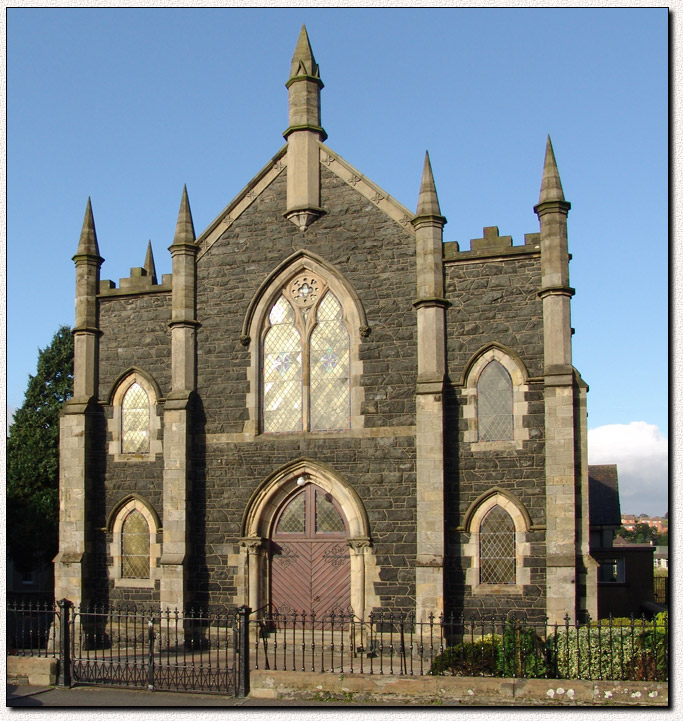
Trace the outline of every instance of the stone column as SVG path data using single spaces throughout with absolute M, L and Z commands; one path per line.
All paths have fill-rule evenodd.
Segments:
M 64 406 L 60 420 L 60 489 L 59 552 L 55 559 L 55 599 L 67 598 L 76 605 L 88 600 L 89 590 L 87 584 L 93 543 L 88 518 L 89 498 L 98 448 L 98 425 L 101 418 L 101 412 L 97 403 L 97 363 L 99 336 L 97 302 L 100 268 L 104 259 L 100 257 L 90 199 L 88 201 L 77 252 L 73 258 L 76 268 L 76 308 L 74 330 L 74 395 Z
M 598 617 L 597 584 L 597 575 L 598 563 L 590 554 L 589 497 L 588 455 L 587 440 L 587 398 L 588 386 L 576 373 L 576 395 L 575 399 L 576 437 L 577 491 L 579 506 L 579 513 L 577 519 L 577 556 L 581 559 L 578 568 L 578 586 L 577 593 L 578 597 L 577 610 L 594 618 Z
M 350 550 L 351 597 L 351 605 L 355 616 L 364 621 L 366 609 L 366 578 L 365 559 L 366 549 L 370 548 L 370 538 L 354 538 L 346 540 Z
M 441 215 L 428 154 L 425 161 L 416 218 L 412 221 L 416 230 L 417 300 L 414 305 L 417 311 L 418 374 L 416 394 L 417 511 L 416 612 L 418 622 L 427 621 L 430 613 L 437 615 L 444 610 L 444 559 L 445 537 L 444 498 L 444 429 L 443 386 L 446 370 L 445 333 L 445 310 L 448 304 L 444 297 L 442 250 L 443 226 L 447 220 Z
M 261 580 L 263 576 L 263 566 L 266 547 L 266 539 L 259 537 L 248 537 L 240 539 L 240 546 L 245 549 L 246 555 L 246 570 L 248 582 L 247 597 L 247 604 L 254 611 L 260 609 L 264 604 L 262 600 L 263 596 L 261 586 Z
M 171 388 L 164 405 L 163 546 L 161 560 L 161 610 L 183 610 L 188 601 L 187 572 L 189 549 L 188 501 L 191 488 L 191 461 L 190 457 L 192 424 L 190 403 L 195 389 L 196 318 L 195 302 L 196 268 L 196 256 L 198 252 L 186 188 L 184 189 L 173 243 L 170 247 L 173 265 L 172 318 L 170 323 L 172 356 Z
M 574 371 L 572 366 L 570 300 L 574 291 L 569 285 L 569 263 L 567 233 L 567 217 L 571 205 L 565 200 L 551 143 L 548 137 L 540 198 L 534 209 L 540 220 L 542 281 L 539 294 L 543 302 L 544 338 L 546 485 L 546 610 L 550 623 L 561 623 L 567 613 L 574 621 L 577 609 L 577 544 L 579 540 L 577 529 L 577 485 L 581 482 L 577 476 L 576 453 L 577 445 Z

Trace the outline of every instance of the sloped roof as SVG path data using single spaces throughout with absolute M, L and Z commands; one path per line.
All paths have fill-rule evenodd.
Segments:
M 589 512 L 590 526 L 621 526 L 621 520 L 617 467 L 616 465 L 589 465 L 588 469 L 589 479 Z

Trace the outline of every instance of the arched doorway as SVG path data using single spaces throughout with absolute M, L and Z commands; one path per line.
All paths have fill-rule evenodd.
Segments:
M 270 597 L 273 610 L 282 613 L 314 613 L 319 617 L 331 613 L 347 612 L 351 610 L 351 565 L 348 543 L 348 524 L 339 504 L 328 491 L 310 482 L 287 498 L 275 515 L 270 541 Z

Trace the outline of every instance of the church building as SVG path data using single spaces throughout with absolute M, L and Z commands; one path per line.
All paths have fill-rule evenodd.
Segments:
M 63 410 L 60 434 L 60 551 L 55 560 L 56 597 L 79 603 L 143 602 L 163 609 L 248 607 L 322 614 L 344 609 L 364 619 L 372 611 L 479 614 L 518 611 L 554 622 L 596 613 L 596 564 L 589 554 L 586 385 L 572 365 L 567 217 L 569 209 L 548 138 L 536 212 L 540 227 L 517 244 L 490 226 L 465 249 L 442 239 L 445 224 L 428 155 L 425 159 L 414 212 L 397 201 L 327 145 L 320 112 L 321 75 L 303 27 L 291 62 L 286 143 L 200 235 L 195 233 L 187 190 L 183 190 L 171 253 L 173 273 L 157 278 L 152 252 L 118 284 L 99 278 L 102 261 L 89 200 L 76 253 L 74 394 Z

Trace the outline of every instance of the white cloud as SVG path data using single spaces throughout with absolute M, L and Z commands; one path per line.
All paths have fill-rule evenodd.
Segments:
M 599 427 L 588 431 L 588 454 L 589 464 L 617 464 L 618 471 L 621 509 L 623 513 L 662 515 L 668 511 L 668 441 L 661 433 L 658 427 L 641 421 L 636 421 L 629 424 L 609 425 Z

